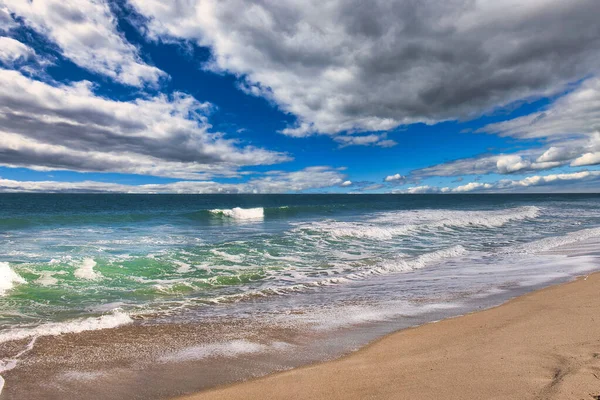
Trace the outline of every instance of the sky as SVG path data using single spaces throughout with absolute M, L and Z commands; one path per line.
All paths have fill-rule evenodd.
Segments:
M 329 0 L 115 0 L 0 0 L 0 192 L 242 193 L 421 193 L 600 192 L 600 2 L 596 0 Z

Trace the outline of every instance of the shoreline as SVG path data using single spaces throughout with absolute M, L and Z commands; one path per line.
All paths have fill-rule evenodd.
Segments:
M 600 317 L 596 314 L 600 308 L 600 271 L 521 295 L 495 307 L 402 330 L 386 335 L 354 352 L 335 360 L 308 365 L 250 380 L 217 387 L 172 399 L 183 400 L 268 398 L 273 399 L 347 399 L 382 398 L 431 399 L 435 398 L 466 399 L 494 398 L 499 399 L 599 399 L 600 394 Z

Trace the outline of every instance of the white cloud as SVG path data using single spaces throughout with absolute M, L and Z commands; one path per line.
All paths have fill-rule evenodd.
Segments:
M 441 189 L 442 192 L 449 192 L 460 193 L 473 191 L 478 190 L 489 189 L 493 188 L 493 185 L 488 183 L 472 182 L 471 182 L 464 185 L 462 185 L 452 189 L 444 188 Z
M 443 120 L 478 116 L 483 112 L 515 101 L 559 93 L 569 83 L 595 73 L 600 63 L 600 28 L 596 16 L 600 14 L 600 3 L 596 0 L 565 2 L 561 0 L 541 0 L 526 2 L 519 0 L 472 1 L 456 0 L 449 1 L 427 0 L 420 1 L 384 0 L 366 2 L 359 0 L 308 1 L 280 0 L 193 0 L 170 2 L 159 0 L 130 0 L 137 10 L 150 19 L 147 32 L 151 38 L 191 40 L 212 49 L 213 58 L 208 68 L 232 73 L 242 78 L 245 91 L 272 99 L 285 111 L 298 117 L 298 123 L 282 132 L 294 136 L 305 136 L 317 133 L 335 134 L 345 131 L 380 131 L 415 122 L 432 123 Z
M 348 180 L 344 181 L 341 185 L 343 187 L 347 187 L 352 185 L 352 181 Z
M 505 155 L 503 156 L 498 156 L 496 163 L 497 170 L 502 174 L 513 173 L 525 169 L 529 168 L 532 164 L 528 161 L 524 160 L 521 156 L 517 155 Z
M 0 37 L 0 61 L 1 61 L 7 64 L 11 64 L 19 60 L 25 60 L 35 55 L 34 50 L 22 43 L 14 39 L 7 37 Z
M 457 193 L 480 192 L 514 192 L 531 191 L 531 188 L 539 188 L 538 190 L 554 192 L 565 191 L 598 191 L 598 184 L 600 184 L 600 171 L 581 171 L 579 172 L 531 176 L 518 180 L 508 180 L 504 179 L 491 183 L 471 182 L 454 188 L 448 187 L 421 186 L 413 187 L 402 190 L 394 191 L 397 193 Z
M 292 172 L 275 171 L 269 172 L 266 176 L 249 180 L 248 182 L 236 184 L 228 184 L 209 181 L 182 181 L 164 184 L 127 185 L 123 184 L 88 181 L 73 182 L 51 181 L 19 181 L 0 178 L 0 192 L 108 192 L 131 193 L 284 193 L 297 192 L 312 189 L 321 189 L 341 185 L 345 176 L 338 169 L 322 166 L 315 166 Z
M 394 193 L 399 193 L 418 194 L 437 193 L 438 189 L 434 187 L 427 185 L 420 185 L 422 186 L 417 186 L 408 188 L 403 190 L 396 190 L 392 192 Z
M 592 153 L 587 153 L 582 155 L 574 160 L 571 164 L 571 166 L 583 166 L 600 164 L 600 152 L 594 152 Z
M 206 179 L 216 175 L 235 176 L 241 166 L 268 165 L 290 160 L 288 155 L 244 145 L 235 140 L 227 139 L 220 133 L 211 132 L 207 116 L 213 107 L 208 103 L 202 103 L 185 93 L 175 93 L 170 96 L 163 95 L 126 101 L 111 100 L 94 94 L 92 84 L 86 81 L 69 84 L 49 84 L 29 78 L 16 71 L 0 69 L 0 133 L 3 139 L 0 143 L 0 165 L 48 170 L 57 169 L 88 171 L 135 173 L 189 179 Z
M 483 155 L 455 160 L 411 171 L 410 176 L 416 179 L 438 176 L 454 176 L 495 174 L 508 174 L 523 173 L 554 168 L 568 164 L 583 154 L 600 151 L 600 134 L 596 133 L 580 138 L 564 138 L 551 142 L 555 145 L 545 148 L 534 148 L 509 154 L 489 155 Z M 572 164 L 572 166 L 585 164 Z
M 398 173 L 397 174 L 386 176 L 384 180 L 386 182 L 403 183 L 406 181 L 406 177 Z
M 18 26 L 18 25 L 14 20 L 10 14 L 10 13 L 7 7 L 1 4 L 0 5 L 0 32 L 6 32 Z
M 142 60 L 136 47 L 126 41 L 122 34 L 118 32 L 116 20 L 105 0 L 43 0 L 39 1 L 19 0 L 1 0 L 8 11 L 23 19 L 25 24 L 46 37 L 60 48 L 63 55 L 81 67 L 109 77 L 123 84 L 138 87 L 147 83 L 156 84 L 161 77 L 166 77 L 165 73 L 153 66 L 147 64 Z
M 559 98 L 544 110 L 521 117 L 485 126 L 479 131 L 520 138 L 547 138 L 568 137 L 574 135 L 590 135 L 600 130 L 600 77 L 595 77 L 587 80 L 571 92 Z
M 485 155 L 474 157 L 455 160 L 411 171 L 410 176 L 417 179 L 436 176 L 453 176 L 476 175 L 482 175 L 494 173 L 499 174 L 521 173 L 533 170 L 537 170 L 553 168 L 564 164 L 564 162 L 536 162 L 535 160 L 544 151 L 539 149 L 532 149 L 511 154 L 489 155 Z

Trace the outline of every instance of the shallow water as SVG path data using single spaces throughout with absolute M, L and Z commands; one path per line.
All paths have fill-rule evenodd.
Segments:
M 600 236 L 600 196 L 590 195 L 260 195 L 187 196 L 2 194 L 0 198 L 0 353 L 4 358 L 0 366 L 7 381 L 4 397 L 24 399 L 41 390 L 35 383 L 27 384 L 27 374 L 49 365 L 55 389 L 38 398 L 77 398 L 80 389 L 93 394 L 90 382 L 109 381 L 115 386 L 113 399 L 131 395 L 131 382 L 145 376 L 171 387 L 170 391 L 146 384 L 145 397 L 158 398 L 341 355 L 387 332 L 497 304 L 515 295 L 597 269 L 596 244 Z M 64 340 L 81 346 L 58 359 L 54 350 L 65 346 Z M 128 347 L 110 338 L 115 332 L 129 332 Z M 101 361 L 89 355 L 92 338 L 104 354 Z M 34 338 L 39 338 L 29 351 L 15 357 Z M 20 387 L 10 385 L 10 377 L 19 377 Z M 235 358 L 238 367 L 231 371 L 229 359 Z M 155 329 L 158 334 L 149 336 L 143 332 Z M 126 390 L 119 391 L 116 376 Z M 170 372 L 180 368 L 188 374 Z M 207 368 L 221 373 L 206 374 Z M 108 398 L 102 390 L 97 398 Z

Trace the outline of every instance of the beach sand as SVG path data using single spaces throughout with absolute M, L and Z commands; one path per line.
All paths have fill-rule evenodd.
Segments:
M 271 375 L 263 378 L 209 390 L 181 398 L 186 400 L 223 399 L 538 399 L 600 399 L 600 273 L 571 282 L 543 289 L 514 299 L 498 307 L 394 333 L 358 351 L 340 359 Z

